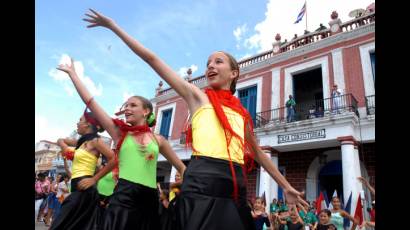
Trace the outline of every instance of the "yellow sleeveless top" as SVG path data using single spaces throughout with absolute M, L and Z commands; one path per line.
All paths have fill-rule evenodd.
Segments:
M 193 152 L 193 155 L 211 157 L 229 161 L 229 158 L 227 150 L 227 145 L 224 130 L 211 104 L 207 104 L 202 106 L 196 111 L 192 117 L 192 144 L 197 152 Z M 233 130 L 242 138 L 244 138 L 244 121 L 241 115 L 229 108 L 224 106 L 222 106 L 228 120 Z M 243 155 L 243 151 L 240 140 L 233 136 L 229 148 L 232 161 L 240 164 L 244 164 Z
M 96 168 L 98 158 L 93 154 L 83 149 L 79 148 L 80 149 L 75 150 L 74 159 L 73 158 L 72 169 L 72 179 L 88 175 L 93 176 Z

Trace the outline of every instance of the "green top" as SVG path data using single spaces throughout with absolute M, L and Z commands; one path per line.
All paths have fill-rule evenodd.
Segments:
M 115 180 L 114 180 L 112 172 L 110 172 L 108 173 L 98 181 L 97 188 L 99 194 L 106 196 L 111 196 L 115 187 Z
M 292 106 L 292 107 L 296 105 L 296 103 L 294 99 L 292 98 L 293 99 L 289 99 L 286 103 L 286 107 L 288 107 Z
M 330 222 L 335 225 L 337 229 L 343 229 L 344 219 L 341 215 L 340 212 L 332 212 Z
M 146 146 L 146 151 L 142 152 L 140 146 L 131 135 L 127 135 L 124 140 L 119 153 L 119 178 L 120 178 L 136 183 L 152 188 L 156 189 L 156 182 L 157 160 L 158 156 L 159 148 L 154 139 Z
M 286 204 L 283 204 L 279 206 L 279 211 L 288 211 L 289 210 Z
M 318 220 L 316 216 L 317 215 L 315 215 L 311 212 L 307 212 L 307 213 L 306 215 L 303 211 L 299 211 L 299 216 L 301 217 L 305 224 L 313 224 L 317 222 L 318 222 Z
M 270 206 L 270 212 L 273 213 L 280 211 L 279 210 L 279 206 L 277 204 L 271 203 Z

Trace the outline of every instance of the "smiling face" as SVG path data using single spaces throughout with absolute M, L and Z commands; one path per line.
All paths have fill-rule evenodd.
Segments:
M 134 125 L 141 125 L 145 124 L 146 120 L 146 117 L 150 112 L 148 108 L 144 108 L 142 101 L 135 97 L 130 97 L 127 101 L 124 106 L 124 112 L 126 120 L 126 122 L 131 124 Z
M 254 205 L 254 209 L 257 210 L 263 210 L 264 206 L 263 208 L 263 203 L 261 199 L 256 199 Z
M 208 81 L 208 85 L 212 87 L 212 88 L 216 90 L 221 89 L 229 90 L 231 85 L 232 81 L 239 76 L 239 68 L 233 65 L 235 65 L 229 56 L 224 53 L 219 51 L 213 53 L 208 59 L 207 64 L 207 68 L 205 74 Z
M 322 211 L 319 215 L 319 218 L 320 224 L 324 224 L 323 225 L 328 223 L 330 218 L 331 217 L 327 214 L 329 213 L 323 212 Z
M 340 208 L 341 206 L 339 198 L 335 197 L 333 197 L 332 200 L 332 205 L 335 210 L 341 209 Z

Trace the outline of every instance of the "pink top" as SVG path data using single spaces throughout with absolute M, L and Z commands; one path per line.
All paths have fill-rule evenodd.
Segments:
M 35 191 L 40 194 L 46 192 L 47 194 L 50 190 L 50 182 L 47 180 L 43 181 L 45 182 L 37 181 L 35 184 Z

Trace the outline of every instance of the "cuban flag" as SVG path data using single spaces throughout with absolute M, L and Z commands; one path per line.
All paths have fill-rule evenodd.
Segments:
M 337 192 L 337 190 L 335 190 L 332 196 L 332 197 L 329 202 L 328 207 L 330 210 L 333 209 L 333 205 L 332 205 L 331 201 L 333 198 L 334 197 L 338 197 Z
M 305 14 L 306 10 L 306 0 L 305 3 L 302 8 L 299 14 L 298 15 L 297 19 L 294 24 L 296 24 L 300 22 Z
M 324 193 L 322 192 L 320 192 L 320 194 L 318 198 L 316 200 L 316 215 L 318 215 L 319 214 L 321 210 L 326 209 L 327 209 L 327 206 L 325 200 Z
M 348 200 L 345 207 L 344 208 L 345 211 L 349 214 L 351 214 L 351 207 L 352 191 L 349 196 Z M 342 225 L 346 228 L 349 227 L 350 221 L 348 218 L 344 218 L 344 225 Z

